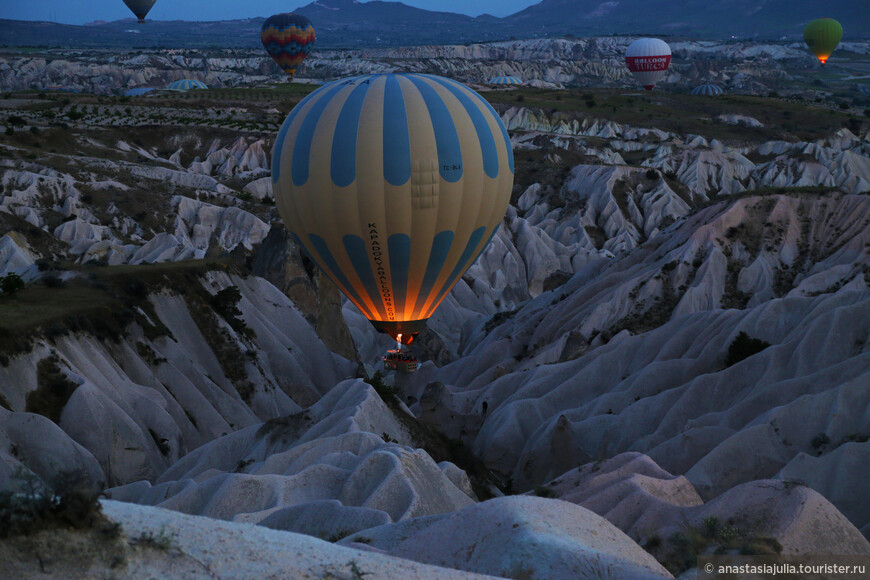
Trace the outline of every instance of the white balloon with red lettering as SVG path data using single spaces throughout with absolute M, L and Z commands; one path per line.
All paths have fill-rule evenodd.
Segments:
M 659 39 L 651 38 L 643 38 L 635 41 L 627 48 L 625 58 L 626 64 L 638 82 L 647 90 L 652 90 L 655 84 L 664 77 L 671 61 L 671 50 L 667 43 Z

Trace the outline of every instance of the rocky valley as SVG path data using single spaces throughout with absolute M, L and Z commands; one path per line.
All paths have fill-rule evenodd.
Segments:
M 36 479 L 53 486 L 62 473 L 103 494 L 102 514 L 120 526 L 111 533 L 47 530 L 0 544 L 15 578 L 40 577 L 40 569 L 81 579 L 126 570 L 132 577 L 183 569 L 191 578 L 279 574 L 316 578 L 474 578 L 628 578 L 691 577 L 701 553 L 870 555 L 870 504 L 864 491 L 870 472 L 870 129 L 866 80 L 851 78 L 867 62 L 867 44 L 846 45 L 847 62 L 819 85 L 810 70 L 812 58 L 794 46 L 685 42 L 673 45 L 681 58 L 661 90 L 640 94 L 618 65 L 628 38 L 610 37 L 354 51 L 323 51 L 309 58 L 302 76 L 312 80 L 401 69 L 447 75 L 477 86 L 492 75 L 518 74 L 534 86 L 483 91 L 509 131 L 517 167 L 510 207 L 496 236 L 440 307 L 412 348 L 423 364 L 415 374 L 382 373 L 381 355 L 391 346 L 300 250 L 277 216 L 271 178 L 274 137 L 287 112 L 316 86 L 276 82 L 272 64 L 243 50 L 223 55 L 178 51 L 5 54 L 0 67 L 0 278 L 16 274 L 24 288 L 0 295 L 0 489 L 21 489 Z M 214 89 L 122 96 L 127 89 L 198 77 Z M 687 94 L 704 78 L 723 83 L 731 94 L 716 98 Z

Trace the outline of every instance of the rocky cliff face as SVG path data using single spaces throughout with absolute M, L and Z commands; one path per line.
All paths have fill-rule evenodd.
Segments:
M 433 73 L 472 83 L 484 83 L 493 76 L 514 75 L 534 86 L 546 87 L 611 86 L 635 86 L 623 62 L 624 51 L 634 37 L 609 36 L 578 39 L 532 39 L 461 45 L 418 46 L 345 50 L 327 49 L 315 51 L 303 64 L 298 77 L 318 81 L 354 75 L 399 71 Z M 100 94 L 119 94 L 136 87 L 164 87 L 175 79 L 192 78 L 203 81 L 210 87 L 233 87 L 283 81 L 284 75 L 260 49 L 237 49 L 226 55 L 215 55 L 205 51 L 172 49 L 99 54 L 89 54 L 78 51 L 40 56 L 4 57 L 0 62 L 0 90 L 42 89 L 57 86 Z M 794 43 L 751 43 L 703 41 L 681 41 L 672 43 L 674 58 L 664 83 L 686 90 L 706 81 L 719 84 L 730 90 L 759 93 L 776 90 L 786 82 L 804 77 L 816 61 L 802 45 Z M 840 47 L 839 52 L 866 53 L 866 44 L 854 43 Z

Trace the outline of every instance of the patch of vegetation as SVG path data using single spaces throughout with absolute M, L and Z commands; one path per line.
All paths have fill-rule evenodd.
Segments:
M 235 473 L 242 473 L 250 464 L 254 463 L 254 459 L 249 459 L 245 460 L 239 460 L 234 470 Z
M 174 546 L 177 536 L 177 532 L 167 532 L 164 525 L 157 534 L 150 531 L 141 532 L 140 536 L 130 539 L 130 544 L 132 545 L 144 547 L 164 552 L 171 550 Z
M 43 336 L 53 339 L 71 333 L 81 332 L 88 333 L 101 340 L 120 340 L 132 322 L 138 322 L 150 340 L 172 335 L 161 322 L 147 296 L 166 287 L 181 294 L 199 291 L 207 295 L 199 281 L 202 275 L 217 268 L 228 269 L 223 262 L 188 261 L 150 265 L 101 267 L 97 265 L 57 264 L 45 262 L 46 269 L 66 269 L 80 274 L 59 288 L 52 288 L 41 285 L 32 285 L 13 300 L 0 300 L 0 353 L 11 355 L 28 352 L 34 339 Z
M 582 119 L 607 119 L 618 123 L 641 127 L 652 127 L 651 119 L 656 119 L 655 128 L 683 135 L 691 133 L 728 142 L 765 141 L 775 139 L 814 141 L 829 136 L 852 118 L 848 113 L 830 109 L 828 114 L 822 115 L 818 106 L 808 103 L 792 102 L 777 98 L 743 95 L 724 95 L 715 99 L 698 99 L 687 94 L 663 93 L 637 95 L 625 94 L 625 89 L 550 89 L 524 87 L 511 91 L 489 91 L 485 96 L 499 112 L 511 106 L 524 106 L 542 111 L 556 111 L 567 118 Z M 709 119 L 732 114 L 746 115 L 759 120 L 764 127 L 745 127 L 717 121 L 710 123 Z
M 114 538 L 120 536 L 120 526 L 110 521 L 102 512 L 101 505 L 98 500 L 99 493 L 90 486 L 80 474 L 65 472 L 59 473 L 49 485 L 25 470 L 20 470 L 13 475 L 11 488 L 0 492 L 0 539 L 33 534 L 48 529 L 66 528 L 96 530 L 105 533 L 107 537 Z
M 535 488 L 534 493 L 536 496 L 546 498 L 556 498 L 556 493 L 550 487 L 544 486 L 539 486 Z
M 41 281 L 46 287 L 51 288 L 62 288 L 65 284 L 63 280 L 55 274 L 51 273 L 42 277 Z
M 162 455 L 168 456 L 171 451 L 170 443 L 168 439 L 160 436 L 152 429 L 148 427 L 148 432 L 157 446 Z
M 698 555 L 705 554 L 777 555 L 783 550 L 781 544 L 774 538 L 749 534 L 731 525 L 723 525 L 716 516 L 709 516 L 702 521 L 700 527 L 686 526 L 683 532 L 675 532 L 665 542 L 656 534 L 649 536 L 642 546 L 661 563 L 675 576 L 696 567 Z
M 726 308 L 744 309 L 752 296 L 749 294 L 738 290 L 738 286 L 739 274 L 742 269 L 742 265 L 738 261 L 728 258 L 723 295 L 721 299 L 722 308 Z
M 330 534 L 323 533 L 318 535 L 319 538 L 323 540 L 331 543 L 335 543 L 349 536 L 355 532 L 351 530 L 344 529 Z
M 823 452 L 823 448 L 827 446 L 831 443 L 830 437 L 826 433 L 822 432 L 817 435 L 812 439 L 811 444 L 812 448 L 816 451 L 817 455 L 821 455 Z
M 385 384 L 383 380 L 384 377 L 382 371 L 376 371 L 373 376 L 362 379 L 368 384 L 372 386 L 380 397 L 385 403 L 389 403 L 394 400 L 398 400 L 401 391 L 396 387 Z
M 499 489 L 504 493 L 510 492 L 510 484 L 502 481 L 478 458 L 464 442 L 449 438 L 435 428 L 425 424 L 410 416 L 400 407 L 401 403 L 398 396 L 382 396 L 382 398 L 405 433 L 409 436 L 413 447 L 424 449 L 435 462 L 450 461 L 465 471 L 469 477 L 473 490 L 480 501 L 494 497 L 491 488 Z M 389 387 L 390 394 L 399 394 Z M 371 384 L 374 378 L 365 381 Z M 380 387 L 372 385 L 376 390 Z M 378 371 L 375 376 L 381 375 Z
M 37 388 L 26 395 L 26 412 L 39 414 L 49 419 L 55 423 L 59 423 L 62 412 L 69 399 L 79 385 L 69 380 L 59 367 L 59 359 L 56 354 L 50 356 L 37 362 Z
M 155 366 L 167 362 L 166 358 L 158 356 L 151 346 L 143 342 L 140 341 L 136 343 L 136 348 L 137 352 L 142 359 L 151 366 Z
M 501 324 L 517 313 L 519 309 L 515 309 L 510 311 L 503 311 L 495 313 L 484 325 L 484 332 L 488 333 Z
M 207 299 L 215 312 L 225 319 L 235 331 L 250 338 L 251 330 L 241 318 L 242 312 L 238 309 L 237 305 L 241 298 L 241 294 L 238 288 L 234 286 L 230 286 L 221 290 L 216 294 Z
M 25 288 L 25 284 L 22 278 L 17 273 L 10 273 L 0 279 L 0 289 L 5 297 L 9 297 L 13 296 Z
M 725 362 L 727 368 L 739 362 L 760 352 L 770 346 L 770 343 L 764 341 L 759 339 L 750 337 L 746 332 L 741 331 L 729 346 Z

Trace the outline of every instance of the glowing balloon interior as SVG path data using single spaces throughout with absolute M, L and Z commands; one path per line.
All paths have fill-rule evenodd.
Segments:
M 327 84 L 307 96 L 290 113 L 279 132 L 273 152 L 273 188 L 278 209 L 293 238 L 374 325 L 404 345 L 409 343 L 494 235 L 502 221 L 510 199 L 514 175 L 514 161 L 508 134 L 497 113 L 480 95 L 457 81 L 426 74 L 384 74 L 356 77 Z
M 292 13 L 285 13 L 271 16 L 264 21 L 261 31 L 261 40 L 265 49 L 276 62 L 292 79 L 298 67 L 313 49 L 315 38 L 315 30 L 311 22 L 304 16 Z
M 157 0 L 124 0 L 124 2 L 137 18 L 139 23 L 145 23 L 145 18 Z

